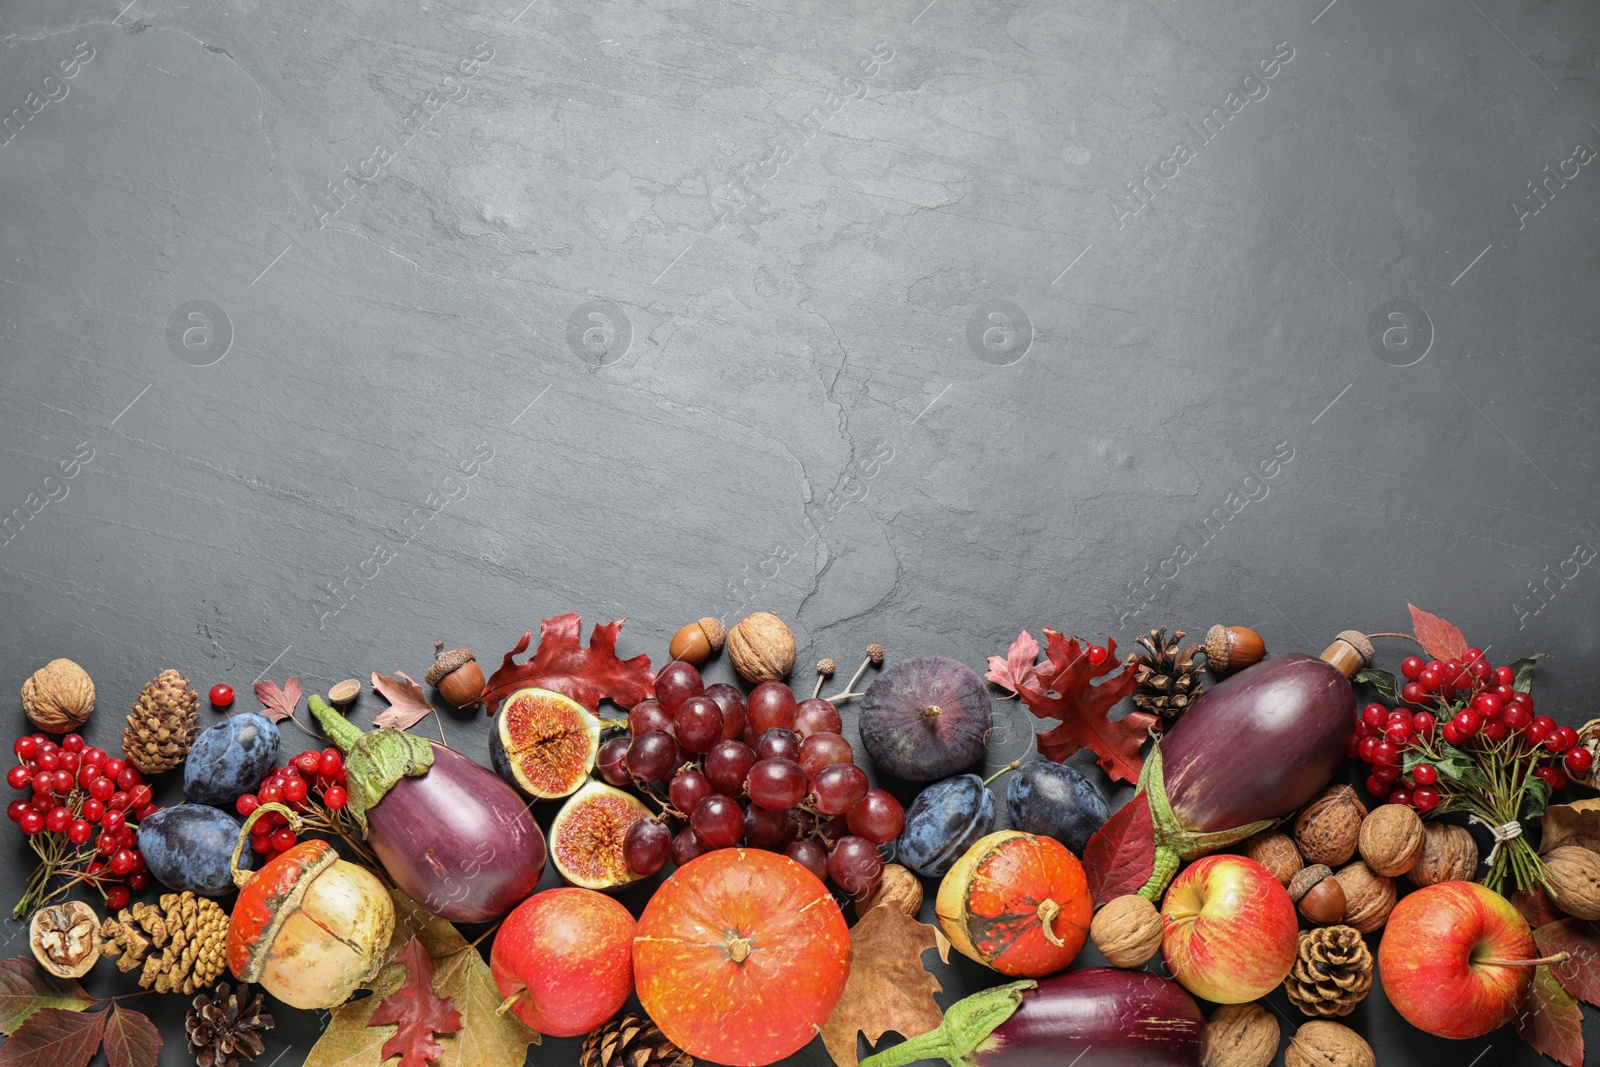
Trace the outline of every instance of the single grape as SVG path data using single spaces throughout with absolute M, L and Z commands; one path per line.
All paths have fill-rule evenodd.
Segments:
M 714 790 L 722 795 L 739 796 L 744 792 L 746 778 L 757 757 L 752 747 L 738 740 L 723 740 L 714 745 L 705 760 L 705 774 Z
M 810 698 L 799 702 L 795 719 L 794 728 L 804 739 L 818 733 L 842 734 L 842 718 L 836 707 L 828 701 L 818 698 Z
M 598 750 L 596 766 L 601 778 L 607 783 L 616 787 L 622 787 L 628 785 L 632 779 L 625 764 L 631 741 L 628 736 L 619 736 L 604 742 Z
M 809 781 L 815 808 L 822 814 L 833 816 L 846 814 L 862 800 L 869 788 L 869 782 L 864 771 L 853 764 L 833 764 L 823 768 Z
M 655 684 L 656 698 L 668 714 L 675 714 L 679 706 L 689 697 L 703 695 L 705 691 L 702 676 L 695 666 L 681 660 L 675 660 L 665 665 L 657 675 Z
M 799 805 L 806 795 L 807 778 L 795 761 L 783 758 L 759 759 L 750 769 L 747 780 L 749 794 L 753 803 L 770 810 L 784 811 Z
M 820 881 L 824 881 L 828 874 L 828 853 L 822 846 L 812 839 L 802 839 L 789 844 L 785 850 L 785 855 L 802 865 Z
M 677 765 L 678 745 L 671 735 L 661 731 L 649 730 L 633 738 L 626 757 L 626 766 L 632 776 L 644 781 L 654 781 L 666 778 Z
M 730 797 L 719 794 L 712 794 L 698 802 L 692 812 L 690 822 L 694 833 L 711 849 L 729 848 L 737 844 L 744 832 L 744 814 L 737 801 Z
M 765 682 L 755 688 L 747 699 L 747 722 L 759 735 L 775 727 L 793 729 L 797 712 L 797 704 L 792 690 L 782 682 Z
M 744 815 L 744 837 L 748 845 L 758 848 L 771 849 L 785 846 L 797 836 L 799 827 L 797 821 L 792 821 L 787 812 L 775 812 L 752 804 Z
M 723 719 L 721 708 L 713 699 L 703 696 L 692 696 L 682 701 L 674 716 L 674 734 L 680 744 L 691 753 L 703 754 L 709 751 L 722 737 Z
M 669 786 L 669 798 L 674 808 L 686 814 L 692 812 L 700 801 L 712 795 L 714 791 L 707 777 L 699 771 L 692 768 L 686 768 L 678 772 L 673 778 Z
M 707 687 L 704 695 L 714 700 L 723 712 L 723 727 L 722 740 L 735 740 L 739 738 L 744 727 L 746 719 L 746 705 L 744 697 L 737 687 L 728 683 L 718 683 Z
M 841 839 L 850 834 L 846 817 L 835 817 L 817 825 L 813 835 L 826 847 L 830 848 Z
M 840 889 L 853 895 L 858 895 L 869 891 L 877 885 L 882 876 L 883 860 L 875 845 L 865 839 L 851 835 L 843 838 L 836 844 L 828 857 L 827 868 L 829 874 Z
M 798 762 L 801 752 L 801 740 L 793 730 L 781 727 L 775 727 L 764 732 L 760 737 L 755 747 L 758 758 L 763 759 L 782 758 Z
M 850 833 L 877 844 L 886 844 L 898 837 L 904 827 L 904 809 L 898 800 L 891 794 L 881 789 L 870 788 L 856 806 L 848 812 L 847 823 Z
M 809 779 L 826 766 L 853 762 L 853 750 L 848 740 L 836 733 L 821 732 L 813 734 L 805 738 L 801 745 L 798 762 Z
M 672 858 L 676 866 L 681 867 L 713 849 L 697 836 L 692 828 L 686 828 L 673 839 L 671 850 Z
M 640 819 L 631 826 L 625 837 L 623 849 L 625 861 L 632 872 L 644 877 L 654 874 L 662 868 L 673 852 L 673 835 L 664 823 L 654 819 Z
M 629 730 L 634 737 L 649 730 L 671 731 L 673 724 L 673 716 L 667 712 L 659 701 L 651 697 L 639 702 L 628 712 Z

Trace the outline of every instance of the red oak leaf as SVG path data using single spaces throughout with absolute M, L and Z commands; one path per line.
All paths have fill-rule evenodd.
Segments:
M 290 677 L 282 688 L 270 680 L 256 683 L 254 687 L 255 694 L 264 706 L 261 713 L 275 723 L 292 717 L 302 695 L 302 691 L 296 678 Z
M 488 713 L 494 714 L 502 700 L 520 688 L 535 687 L 561 692 L 595 713 L 602 699 L 608 698 L 626 709 L 654 694 L 654 680 L 648 656 L 640 655 L 624 661 L 617 658 L 614 647 L 625 619 L 594 626 L 588 650 L 581 647 L 580 616 L 570 613 L 542 622 L 540 646 L 532 657 L 518 665 L 513 658 L 526 651 L 531 642 L 531 631 L 526 633 L 488 680 L 482 699 Z
M 1537 1051 L 1569 1067 L 1583 1067 L 1584 1053 L 1581 1010 L 1576 999 L 1562 987 L 1549 966 L 1539 966 L 1514 1022 L 1518 1035 Z
M 1097 907 L 1116 897 L 1137 891 L 1148 881 L 1154 869 L 1154 828 L 1146 796 L 1141 792 L 1116 811 L 1089 840 L 1084 849 L 1083 864 L 1093 904 Z
M 0 1049 L 0 1067 L 85 1067 L 99 1048 L 108 1012 L 104 1010 L 93 1012 L 74 1011 L 57 1008 L 47 1008 L 32 1014 Z
M 1428 656 L 1436 660 L 1464 659 L 1468 646 L 1463 634 L 1457 627 L 1441 618 L 1408 604 L 1413 620 L 1415 635 Z
M 989 669 L 985 676 L 988 680 L 1016 694 L 1024 687 L 1037 684 L 1038 676 L 1035 663 L 1040 647 L 1028 631 L 1023 631 L 1013 642 L 1005 659 L 995 656 L 988 657 Z
M 433 963 L 421 941 L 414 937 L 394 960 L 406 969 L 406 977 L 401 986 L 382 1000 L 368 1019 L 367 1026 L 398 1024 L 397 1032 L 383 1044 L 379 1058 L 400 1055 L 399 1067 L 424 1067 L 430 1061 L 439 1059 L 445 1051 L 434 1035 L 456 1033 L 462 1029 L 461 1015 L 453 1006 L 453 998 L 438 996 L 435 991 Z
M 1035 716 L 1060 720 L 1059 725 L 1036 738 L 1039 751 L 1048 759 L 1058 763 L 1085 747 L 1094 751 L 1103 770 L 1114 780 L 1136 782 L 1143 764 L 1138 750 L 1159 717 L 1136 709 L 1117 721 L 1108 720 L 1107 713 L 1136 687 L 1136 656 L 1124 663 L 1117 659 L 1115 641 L 1107 639 L 1107 656 L 1098 666 L 1093 665 L 1075 637 L 1069 638 L 1045 627 L 1047 663 L 1038 667 L 1037 682 L 1019 689 L 1019 697 Z M 1093 685 L 1091 680 L 1120 669 L 1122 673 L 1100 685 Z
M 374 672 L 371 676 L 373 689 L 390 702 L 391 706 L 376 716 L 374 722 L 375 726 L 406 730 L 434 710 L 422 688 L 403 672 L 396 671 L 394 676 L 384 676 Z
M 1538 927 L 1532 932 L 1539 957 L 1552 956 L 1564 951 L 1570 954 L 1570 960 L 1548 966 L 1568 994 L 1593 1005 L 1600 1006 L 1600 924 L 1573 918 L 1567 918 Z

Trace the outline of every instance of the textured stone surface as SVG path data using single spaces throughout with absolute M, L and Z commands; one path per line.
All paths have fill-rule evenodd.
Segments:
M 1131 637 L 1153 623 L 1256 625 L 1274 649 L 1318 651 L 1339 628 L 1404 629 L 1407 598 L 1457 621 L 1497 659 L 1542 649 L 1540 707 L 1577 723 L 1596 685 L 1596 491 L 1594 227 L 1600 197 L 1596 13 L 1574 0 L 1395 5 L 1349 0 L 1210 6 L 1154 2 L 795 4 L 351 3 L 10 0 L 0 20 L 0 321 L 4 668 L 13 684 L 56 655 L 83 662 L 100 688 L 91 738 L 108 744 L 143 680 L 170 664 L 204 687 L 293 675 L 315 690 L 374 669 L 422 674 L 435 637 L 475 647 L 488 664 L 539 618 L 574 609 L 589 622 L 627 615 L 624 651 L 657 654 L 685 620 L 769 608 L 793 622 L 803 665 L 830 654 L 848 671 L 866 642 L 980 664 L 1026 626 Z M 1355 1019 L 1386 1064 L 1474 1057 L 1408 1030 L 1376 993 Z M 268 1058 L 303 1059 L 320 1020 L 284 1010 Z M 992 768 L 1027 751 L 1027 718 L 1002 704 Z M 447 739 L 483 759 L 485 722 L 445 716 Z M 1496 1063 L 1540 1063 L 1508 1030 L 1486 1039 Z M 176 1004 L 162 1004 L 165 1064 L 184 1064 Z M 988 979 L 961 961 L 938 972 L 952 996 Z M 530 1062 L 572 1062 L 576 1043 L 550 1042 Z M 1246 480 L 1277 452 L 1276 477 Z

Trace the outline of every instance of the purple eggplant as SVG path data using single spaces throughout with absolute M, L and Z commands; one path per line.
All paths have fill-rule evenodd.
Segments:
M 1302 806 L 1326 786 L 1345 757 L 1356 728 L 1354 692 L 1344 673 L 1323 660 L 1301 654 L 1286 654 L 1268 658 L 1232 676 L 1197 698 L 1161 740 L 1163 776 L 1168 800 L 1179 823 L 1194 832 L 1221 831 L 1285 814 Z
M 364 734 L 315 694 L 307 704 L 332 741 L 347 754 L 351 814 L 366 827 L 366 840 L 397 886 L 429 911 L 452 922 L 475 923 L 500 919 L 534 891 L 542 876 L 547 856 L 546 842 L 524 799 L 497 775 L 450 748 L 402 732 L 383 728 Z
M 1022 981 L 980 992 L 951 1005 L 940 1028 L 863 1059 L 858 1067 L 900 1067 L 924 1059 L 944 1059 L 954 1067 L 1142 1067 L 1199 1067 L 1203 1051 L 1205 1020 L 1195 1000 L 1176 983 L 1146 972 L 1094 967 L 1035 981 Z

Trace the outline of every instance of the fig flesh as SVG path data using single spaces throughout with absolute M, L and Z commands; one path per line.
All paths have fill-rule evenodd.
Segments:
M 977 762 L 985 753 L 992 730 L 992 703 L 983 680 L 968 666 L 946 657 L 931 656 L 902 661 L 885 670 L 866 691 L 860 710 L 860 735 L 870 757 L 885 771 L 904 780 L 931 782 L 950 777 Z
M 571 698 L 544 689 L 528 688 L 513 693 L 500 708 L 490 740 L 491 762 L 499 775 L 525 795 L 537 799 L 555 799 L 571 795 L 585 782 L 596 763 L 602 724 L 598 718 Z
M 608 890 L 635 881 L 640 877 L 629 868 L 624 855 L 624 843 L 629 830 L 635 823 L 651 817 L 650 812 L 638 798 L 597 780 L 590 780 L 565 802 L 552 823 L 549 840 L 551 855 L 559 872 L 571 885 L 594 890 Z

